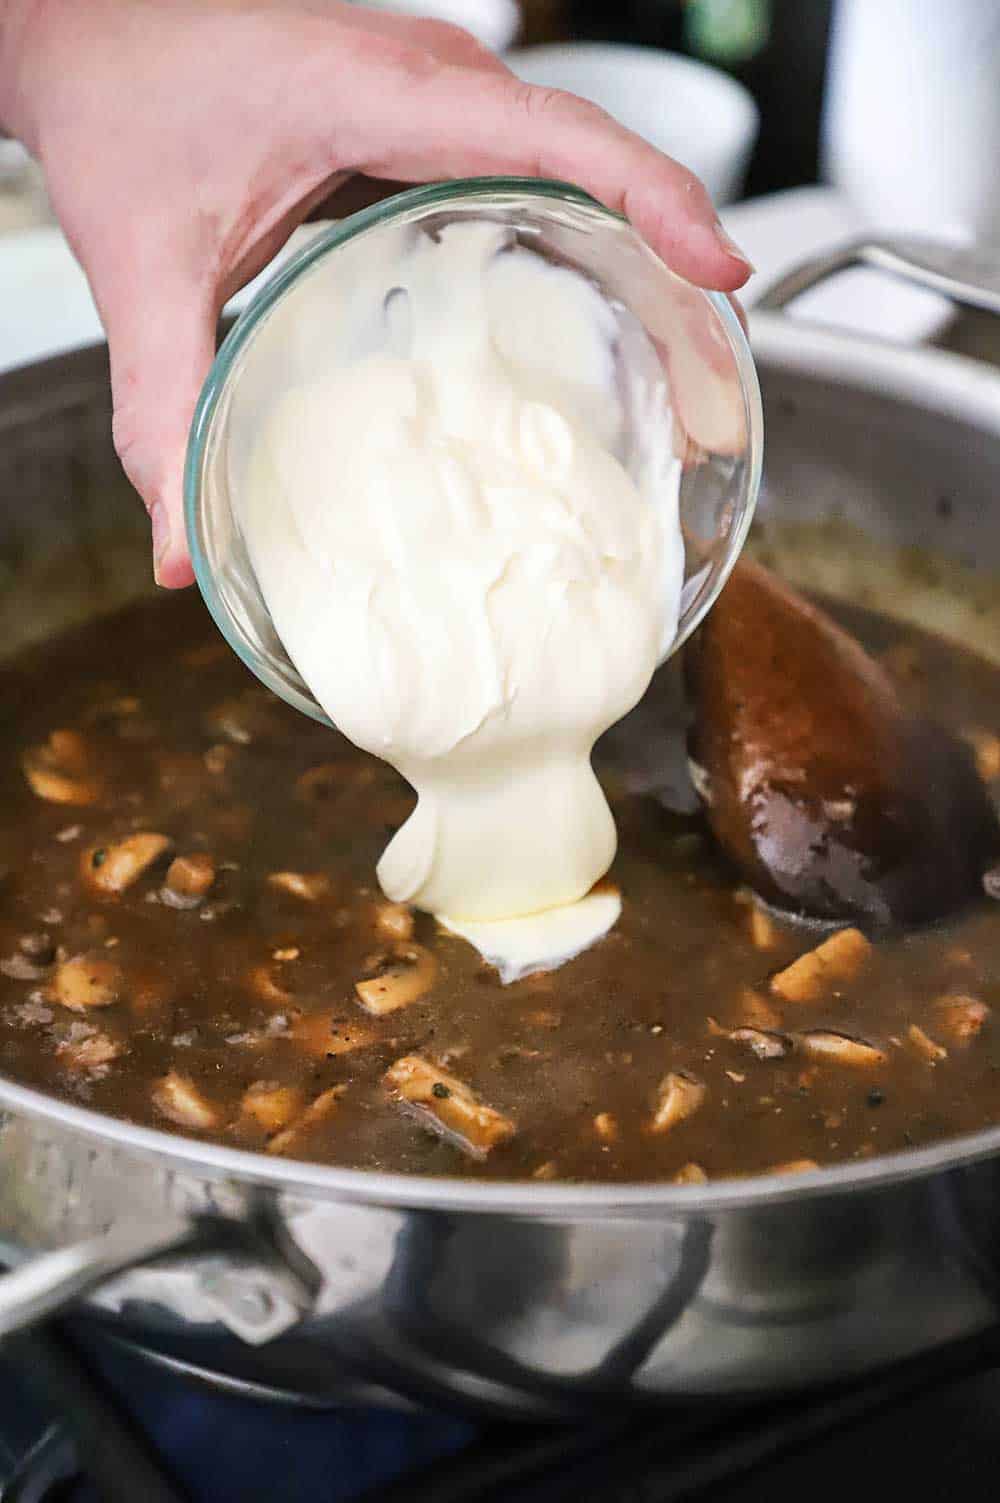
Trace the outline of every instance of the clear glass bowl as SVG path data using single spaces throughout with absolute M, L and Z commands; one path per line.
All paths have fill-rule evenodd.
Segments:
M 473 219 L 502 225 L 521 243 L 553 262 L 575 268 L 600 290 L 617 319 L 616 363 L 654 362 L 657 386 L 671 404 L 684 455 L 679 512 L 686 550 L 680 621 L 670 654 L 691 634 L 714 602 L 743 546 L 760 485 L 763 433 L 760 393 L 751 353 L 739 320 L 726 296 L 697 289 L 668 270 L 626 221 L 571 186 L 539 180 L 488 177 L 420 188 L 400 194 L 327 229 L 284 265 L 251 302 L 222 344 L 202 392 L 190 434 L 185 475 L 186 523 L 196 579 L 215 621 L 234 650 L 270 690 L 315 719 L 327 720 L 284 649 L 270 618 L 241 534 L 237 498 L 251 445 L 262 414 L 285 389 L 309 376 L 321 356 L 319 321 L 309 322 L 307 300 L 333 294 L 346 283 L 371 301 L 373 319 L 382 318 L 393 281 L 379 237 L 435 235 L 450 222 Z M 624 447 L 627 467 L 642 463 L 642 427 L 638 417 Z

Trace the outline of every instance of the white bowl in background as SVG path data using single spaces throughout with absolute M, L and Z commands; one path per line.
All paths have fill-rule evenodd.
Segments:
M 596 103 L 633 131 L 685 165 L 703 181 L 717 206 L 738 198 L 758 130 L 760 114 L 750 93 L 725 73 L 694 60 L 651 47 L 596 43 L 567 43 L 508 50 L 503 60 L 525 82 L 567 90 Z
M 517 0 L 360 0 L 366 7 L 394 12 L 398 14 L 444 21 L 464 27 L 484 46 L 495 52 L 503 52 L 514 42 L 520 27 L 520 10 Z

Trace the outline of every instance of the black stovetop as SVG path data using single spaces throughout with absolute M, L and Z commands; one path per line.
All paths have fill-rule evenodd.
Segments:
M 721 1413 L 702 1406 L 642 1417 L 598 1419 L 583 1427 L 478 1426 L 466 1420 L 369 1410 L 297 1410 L 216 1395 L 119 1351 L 89 1351 L 85 1359 L 66 1333 L 52 1329 L 8 1344 L 0 1355 L 0 1503 L 350 1503 L 666 1503 L 709 1496 L 718 1503 L 796 1503 L 812 1496 L 875 1499 L 888 1490 L 912 1503 L 951 1498 L 971 1503 L 994 1498 L 1000 1443 L 1000 1339 L 996 1335 L 913 1364 L 853 1389 Z

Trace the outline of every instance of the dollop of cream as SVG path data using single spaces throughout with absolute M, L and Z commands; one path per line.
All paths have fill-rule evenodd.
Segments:
M 571 914 L 614 860 L 614 819 L 590 763 L 595 739 L 637 704 L 676 632 L 684 566 L 678 511 L 679 470 L 662 390 L 633 386 L 616 355 L 621 334 L 620 312 L 578 272 L 552 264 L 495 224 L 472 221 L 401 239 L 394 257 L 373 267 L 378 292 L 332 310 L 337 336 L 313 380 L 292 386 L 262 414 L 240 498 L 240 524 L 274 626 L 300 673 L 331 720 L 355 744 L 395 765 L 419 794 L 416 810 L 391 841 L 377 868 L 387 896 L 428 910 L 479 948 L 507 976 L 560 963 L 613 925 L 619 911 L 604 893 Z M 642 453 L 634 449 L 635 413 L 646 416 Z

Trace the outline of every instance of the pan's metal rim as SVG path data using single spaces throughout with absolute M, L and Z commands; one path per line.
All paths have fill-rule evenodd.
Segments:
M 968 356 L 935 347 L 910 346 L 791 318 L 787 313 L 751 312 L 748 319 L 751 346 L 755 359 L 783 371 L 849 382 L 857 388 L 972 423 L 990 433 L 1000 435 L 1000 369 Z
M 512 1216 L 525 1220 L 665 1218 L 780 1205 L 788 1201 L 877 1189 L 962 1168 L 1000 1153 L 1000 1126 L 931 1145 L 857 1162 L 793 1173 L 776 1173 L 687 1187 L 657 1182 L 622 1184 L 523 1181 L 488 1181 L 391 1173 L 269 1158 L 263 1154 L 195 1140 L 107 1116 L 0 1078 L 0 1108 L 44 1121 L 108 1147 L 147 1156 L 175 1173 L 189 1173 L 215 1181 L 250 1184 L 289 1196 L 363 1205 L 482 1215 Z

